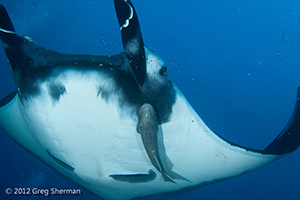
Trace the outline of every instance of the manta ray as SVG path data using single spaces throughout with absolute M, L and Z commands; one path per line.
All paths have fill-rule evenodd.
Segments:
M 173 197 L 201 187 L 244 174 L 269 164 L 296 150 L 300 144 L 300 112 L 299 105 L 300 91 L 299 87 L 294 112 L 286 126 L 274 141 L 262 150 L 251 149 L 233 143 L 223 138 L 210 129 L 194 110 L 174 83 L 168 79 L 167 67 L 162 59 L 152 50 L 144 44 L 136 11 L 130 0 L 113 0 L 120 28 L 124 52 L 114 55 L 80 55 L 60 53 L 40 46 L 32 38 L 19 36 L 16 32 L 4 6 L 0 4 L 0 37 L 12 71 L 16 89 L 0 101 L 0 128 L 22 147 L 68 181 L 103 199 L 163 199 Z

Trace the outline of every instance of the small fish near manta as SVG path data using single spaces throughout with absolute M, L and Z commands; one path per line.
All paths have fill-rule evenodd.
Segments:
M 266 165 L 296 150 L 300 144 L 300 112 L 299 105 L 300 91 L 299 87 L 294 113 L 285 128 L 273 142 L 263 150 L 249 149 L 230 142 L 220 137 L 209 128 L 195 112 L 178 88 L 167 77 L 167 69 L 161 58 L 144 44 L 136 12 L 130 0 L 114 0 L 115 6 L 120 26 L 124 52 L 111 56 L 104 56 L 64 54 L 41 47 L 30 38 L 17 35 L 5 7 L 0 5 L 0 37 L 11 67 L 17 89 L 0 101 L 0 128 L 22 147 L 69 181 L 104 199 L 163 199 L 179 195 L 201 187 L 247 173 Z

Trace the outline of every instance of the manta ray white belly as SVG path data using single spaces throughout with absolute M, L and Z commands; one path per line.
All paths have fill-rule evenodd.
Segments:
M 121 109 L 117 106 L 118 96 L 111 96 L 109 102 L 103 99 L 99 93 L 99 88 L 114 90 L 114 83 L 104 75 L 93 73 L 82 74 L 70 71 L 60 75 L 54 82 L 65 86 L 65 91 L 56 102 L 50 94 L 49 87 L 54 81 L 47 81 L 41 84 L 41 94 L 30 99 L 22 104 L 18 98 L 14 101 L 19 105 L 21 114 L 29 128 L 28 134 L 35 136 L 43 148 L 43 160 L 59 171 L 64 171 L 64 175 L 102 197 L 112 199 L 129 199 L 134 197 L 157 194 L 169 196 L 166 193 L 186 187 L 190 187 L 190 189 L 242 174 L 257 168 L 275 160 L 280 156 L 268 156 L 261 154 L 247 151 L 236 146 L 232 146 L 215 135 L 202 121 L 193 110 L 178 90 L 177 99 L 170 122 L 160 125 L 158 144 L 160 149 L 163 149 L 162 160 L 168 174 L 176 173 L 185 178 L 174 183 L 165 183 L 161 177 L 143 183 L 139 181 L 133 182 L 114 180 L 110 175 L 147 175 L 151 169 L 159 176 L 158 172 L 151 164 L 144 149 L 140 136 L 136 131 L 136 118 L 127 115 L 126 107 Z M 117 190 L 118 194 L 112 195 L 110 191 L 101 188 L 109 186 L 113 191 Z M 35 148 L 32 153 L 39 154 Z M 57 159 L 67 165 L 62 165 Z M 147 191 L 142 189 L 147 187 Z
M 49 86 L 53 84 L 51 80 L 41 84 L 41 94 L 26 101 L 21 107 L 21 111 L 31 131 L 35 134 L 38 139 L 53 156 L 63 161 L 74 168 L 76 173 L 89 172 L 91 177 L 105 175 L 113 173 L 133 173 L 132 169 L 127 171 L 126 166 L 121 167 L 123 162 L 126 165 L 130 160 L 134 163 L 133 157 L 141 161 L 143 151 L 137 139 L 138 135 L 135 130 L 136 123 L 131 116 L 126 115 L 126 112 L 130 113 L 130 109 L 125 106 L 121 109 L 117 106 L 118 102 L 118 95 L 111 95 L 108 102 L 101 97 L 101 90 L 114 90 L 114 83 L 103 75 L 95 73 L 85 73 L 84 75 L 74 72 L 67 72 L 60 75 L 54 82 L 64 85 L 65 91 L 58 100 L 54 100 L 49 93 L 51 93 Z M 141 168 L 137 173 L 147 172 L 149 168 Z M 145 163 L 138 162 L 137 165 L 145 165 Z M 112 162 L 120 163 L 114 166 Z M 106 163 L 112 163 L 107 165 Z

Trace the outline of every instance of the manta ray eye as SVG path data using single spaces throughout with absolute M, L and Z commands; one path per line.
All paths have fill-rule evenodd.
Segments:
M 167 75 L 167 68 L 168 67 L 164 66 L 160 69 L 160 72 L 159 70 L 160 75 L 165 76 Z

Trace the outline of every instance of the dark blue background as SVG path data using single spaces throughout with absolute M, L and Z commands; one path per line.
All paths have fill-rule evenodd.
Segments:
M 159 54 L 167 64 L 169 72 L 169 78 L 177 84 L 200 116 L 209 126 L 223 137 L 238 144 L 254 148 L 262 149 L 268 145 L 284 127 L 292 114 L 296 93 L 296 86 L 300 85 L 300 49 L 299 38 L 300 2 L 295 0 L 263 0 L 259 1 L 221 0 L 217 1 L 203 0 L 180 1 L 176 0 L 158 0 L 144 1 L 132 0 L 138 13 L 145 43 Z M 104 54 L 114 54 L 122 51 L 119 29 L 112 1 L 46 0 L 2 0 L 10 15 L 18 34 L 32 37 L 36 42 L 45 47 L 67 53 Z M 205 187 L 175 199 L 235 200 L 270 199 L 299 199 L 300 193 L 300 150 L 270 165 L 246 175 Z M 17 187 L 28 184 L 34 187 L 47 188 L 75 188 L 25 151 L 1 131 L 0 136 L 0 199 L 44 199 L 44 196 L 18 197 L 9 197 L 4 194 L 5 187 Z M 0 99 L 15 89 L 11 73 L 4 51 L 0 47 Z M 78 197 L 70 196 L 52 196 L 51 199 L 98 199 L 83 190 L 83 195 Z

